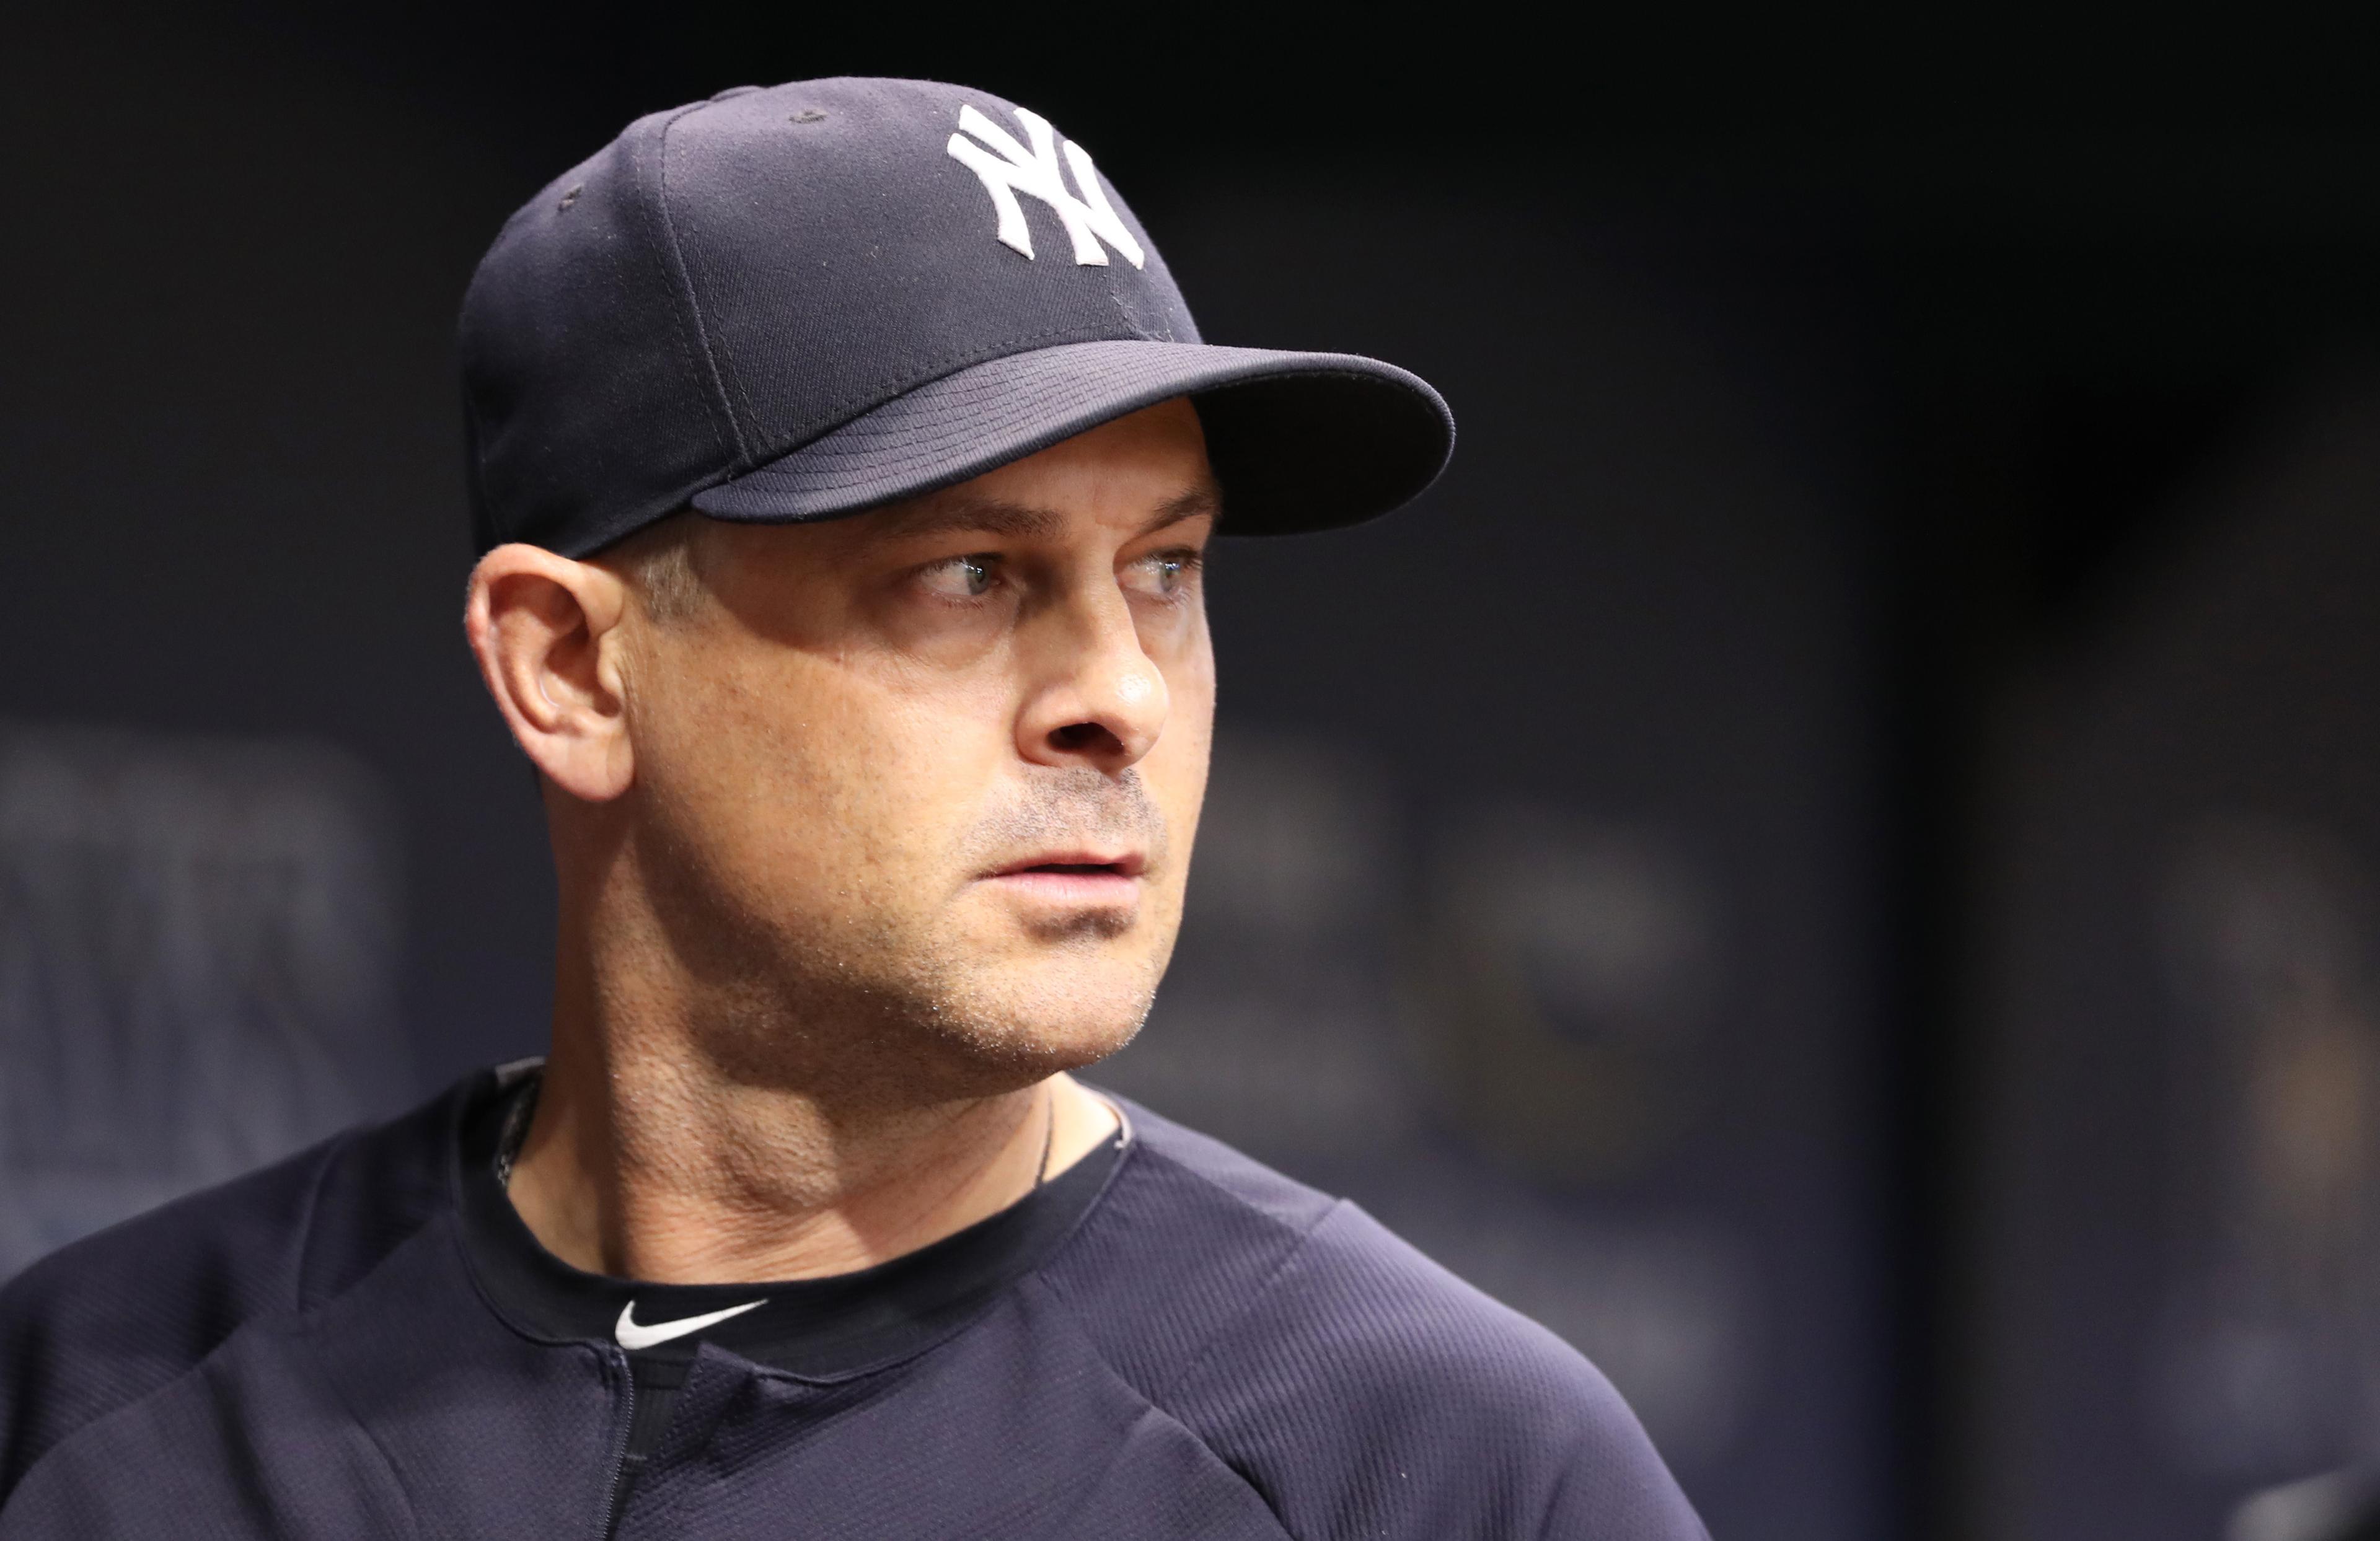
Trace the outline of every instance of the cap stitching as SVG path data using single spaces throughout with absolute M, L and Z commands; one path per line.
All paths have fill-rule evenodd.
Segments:
M 660 215 L 683 273 L 694 310 L 698 333 L 727 411 L 735 426 L 738 460 L 729 472 L 730 476 L 759 461 L 751 446 L 762 419 L 747 382 L 732 351 L 713 345 L 702 315 L 692 270 L 702 266 L 705 283 L 715 283 L 717 273 L 699 247 L 689 249 L 680 237 L 667 200 L 668 165 L 665 137 L 661 180 Z M 695 105 L 681 116 L 690 116 L 733 95 L 724 92 Z M 733 92 L 739 96 L 766 89 L 755 87 Z M 739 402 L 742 409 L 740 418 L 735 410 Z
M 889 460 L 873 460 L 855 475 L 831 475 L 808 483 L 799 495 L 832 499 L 867 490 L 886 480 L 900 480 L 921 465 L 928 465 L 963 439 L 949 437 L 910 446 L 915 453 Z M 1300 370 L 1288 377 L 1264 372 L 1258 360 L 1248 360 L 1251 372 L 1239 378 L 1224 378 L 1185 386 L 1186 394 L 1202 394 L 1280 378 L 1351 380 L 1380 384 L 1395 383 L 1377 373 L 1343 367 Z M 1125 403 L 1143 393 L 1173 388 L 1180 383 L 1142 377 L 1123 394 Z M 1024 418 L 995 422 L 988 438 L 1026 424 Z M 840 429 L 791 453 L 792 456 L 808 455 Z M 749 479 L 764 479 L 778 461 L 771 461 L 747 474 Z M 1002 444 L 993 451 L 1005 456 L 1024 453 L 1012 444 Z M 1066 434 L 1060 430 L 1041 443 L 1053 443 Z M 1065 404 L 1066 408 L 1088 405 L 1087 398 Z M 1149 400 L 1163 399 L 1162 394 L 1151 394 Z M 1124 404 L 1116 415 L 1133 409 Z M 1026 435 L 1028 442 L 1039 435 Z
M 705 406 L 715 417 L 723 419 L 736 464 L 749 464 L 751 453 L 731 403 L 726 400 L 726 388 L 702 322 L 699 307 L 666 203 L 667 148 L 669 131 L 678 120 L 708 103 L 695 103 L 674 114 L 656 131 L 656 164 L 650 209 L 644 207 L 645 200 L 638 199 L 640 218 L 646 223 L 648 238 L 666 261 L 678 290 L 677 333 L 680 350 L 690 370 L 698 374 L 686 332 L 690 324 L 708 372 L 710 392 L 705 395 Z M 657 208 L 661 228 L 657 235 L 651 227 Z
M 928 367 L 932 372 L 921 372 L 880 399 L 869 401 L 864 392 L 832 404 L 828 410 L 836 412 L 856 402 L 867 402 L 864 409 L 812 433 L 778 453 L 760 456 L 750 468 L 754 470 L 811 445 L 848 427 L 870 412 L 891 405 L 899 398 L 971 365 L 1027 351 L 1032 345 L 1073 329 L 1061 329 L 1015 339 Z M 1250 381 L 1219 382 L 1198 389 L 1226 389 L 1230 384 L 1252 382 L 1277 367 L 1280 355 L 1294 355 L 1300 350 L 1235 349 L 1229 345 L 1170 342 L 1161 339 L 1094 337 L 1062 346 L 1092 346 L 1105 344 L 1245 352 L 1252 356 L 1238 367 L 1251 370 Z M 1405 381 L 1385 379 L 1379 373 L 1342 365 L 1290 370 L 1300 377 L 1335 376 L 1401 384 Z M 1366 360 L 1401 376 L 1410 373 L 1380 360 Z M 738 479 L 733 474 L 722 479 Z
M 1054 405 L 1063 410 L 1097 404 L 1098 392 L 1083 391 L 1053 401 L 1046 396 L 1036 401 L 1032 410 L 1019 409 L 1008 413 L 982 412 L 970 420 L 988 431 L 984 433 L 950 432 L 926 440 L 911 428 L 892 434 L 910 452 L 907 457 L 885 462 L 871 451 L 864 456 L 878 467 L 901 467 L 936 456 L 970 437 L 987 437 L 1035 420 Z M 1151 391 L 1201 392 L 1223 389 L 1251 381 L 1220 378 L 1186 385 L 1167 374 L 1136 370 L 1126 364 L 1109 367 L 1102 374 L 1102 383 L 1123 386 L 1116 397 L 1126 404 Z M 871 414 L 864 414 L 790 452 L 794 456 L 818 453 L 831 441 L 866 422 Z M 1355 370 L 1318 369 L 1297 373 L 1304 378 L 1325 376 L 1368 380 L 1376 378 Z M 1235 369 L 1256 371 L 1254 378 L 1262 379 L 1269 361 L 1255 358 L 1238 364 Z M 747 475 L 755 477 L 779 462 L 773 459 Z M 832 451 L 822 451 L 826 458 L 839 458 Z M 892 407 L 896 402 L 886 402 L 876 411 Z M 1099 343 L 1074 346 L 1099 346 Z
M 588 551 L 595 550 L 688 504 L 693 497 L 766 467 L 848 425 L 864 411 L 841 419 L 779 451 L 754 458 L 750 465 L 711 472 L 684 486 L 686 491 L 657 498 L 613 521 L 619 527 L 591 542 L 578 542 Z M 865 411 L 882 406 L 908 392 L 971 364 L 1027 350 L 1034 344 L 1048 337 L 1064 335 L 1072 328 L 1059 328 L 991 346 L 973 356 L 964 355 L 941 364 L 929 366 L 882 399 L 870 402 L 864 392 L 837 402 L 828 410 L 839 410 L 855 401 L 867 403 Z M 1126 344 L 1196 348 L 1220 346 L 1190 343 L 1157 344 L 1148 339 L 1099 337 L 1080 340 L 1072 346 Z

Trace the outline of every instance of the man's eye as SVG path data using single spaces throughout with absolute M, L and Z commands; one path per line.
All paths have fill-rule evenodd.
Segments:
M 1137 587 L 1159 597 L 1172 597 L 1180 591 L 1196 560 L 1186 552 L 1167 552 L 1146 557 L 1134 564 L 1139 574 Z
M 995 558 L 988 554 L 976 554 L 953 558 L 928 567 L 920 576 L 924 587 L 938 597 L 956 600 L 980 597 L 991 588 Z

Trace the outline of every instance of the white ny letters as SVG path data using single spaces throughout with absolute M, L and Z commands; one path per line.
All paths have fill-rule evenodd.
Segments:
M 1057 214 L 1068 233 L 1078 265 L 1108 265 L 1110 247 L 1137 269 L 1145 265 L 1146 254 L 1107 199 L 1088 153 L 1072 140 L 1063 142 L 1064 158 L 1079 195 L 1068 190 L 1061 175 L 1058 137 L 1049 121 L 1022 107 L 1014 111 L 1030 141 L 1030 150 L 971 105 L 961 106 L 958 128 L 947 143 L 948 153 L 976 174 L 994 203 L 998 218 L 997 239 L 1030 260 L 1035 255 L 1026 218 L 1014 194 L 1020 191 L 1045 203 Z

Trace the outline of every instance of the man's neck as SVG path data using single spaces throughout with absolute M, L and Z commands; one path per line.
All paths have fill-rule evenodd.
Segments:
M 513 1167 L 509 1194 L 523 1220 L 550 1253 L 586 1271 L 673 1284 L 769 1281 L 851 1273 L 934 1243 L 1008 1207 L 1096 1147 L 1117 1125 L 1110 1106 L 1062 1074 L 1014 1091 L 906 1106 L 838 1107 L 811 1095 L 703 1074 L 696 1065 L 605 1052 L 587 1037 L 557 1035 L 529 1129 Z

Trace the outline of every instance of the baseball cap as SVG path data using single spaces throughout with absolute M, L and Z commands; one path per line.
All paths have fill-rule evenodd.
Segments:
M 1206 345 L 1154 243 L 1085 151 L 1036 115 L 980 91 L 919 80 L 835 79 L 737 90 L 638 119 L 609 145 L 549 185 L 508 220 L 468 286 L 459 328 L 475 539 L 480 550 L 516 540 L 580 557 L 689 505 L 717 519 L 769 523 L 833 518 L 952 485 L 1162 399 L 1189 395 L 1202 417 L 1231 533 L 1288 532 L 1351 524 L 1402 505 L 1435 479 L 1451 452 L 1454 423 L 1443 399 L 1415 374 L 1366 357 Z

